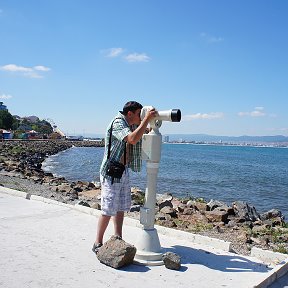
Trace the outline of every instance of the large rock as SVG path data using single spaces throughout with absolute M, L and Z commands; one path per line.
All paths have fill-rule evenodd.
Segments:
M 97 257 L 100 262 L 106 265 L 116 269 L 126 266 L 133 263 L 133 260 L 136 253 L 136 247 L 128 243 L 116 236 L 112 236 L 108 241 L 104 243 L 102 247 L 98 250 Z
M 272 209 L 260 215 L 261 220 L 266 220 L 280 217 L 283 221 L 284 220 L 284 216 L 283 218 L 281 211 L 276 209 Z
M 205 214 L 206 218 L 211 222 L 222 222 L 227 223 L 228 221 L 227 222 L 228 217 L 228 213 L 224 211 L 214 210 L 212 211 L 206 211 Z
M 211 211 L 217 208 L 221 207 L 221 209 L 228 209 L 228 207 L 226 203 L 216 200 L 211 199 L 207 204 L 208 210 Z
M 179 255 L 172 252 L 168 252 L 164 254 L 163 253 L 162 259 L 166 268 L 174 270 L 179 270 L 181 267 L 181 257 Z
M 160 195 L 157 197 L 157 204 L 159 208 L 159 211 L 163 208 L 168 206 L 172 208 L 173 206 L 172 202 L 173 198 L 173 196 L 171 194 L 167 193 Z
M 237 201 L 233 203 L 232 206 L 234 210 L 236 217 L 238 217 L 244 221 L 252 221 L 252 222 L 260 220 L 260 216 L 257 212 L 255 207 L 253 206 L 248 205 L 248 203 L 241 201 Z
M 172 207 L 168 206 L 164 206 L 160 211 L 161 213 L 170 215 L 170 216 L 175 218 L 176 217 L 177 217 L 176 209 L 175 211 Z

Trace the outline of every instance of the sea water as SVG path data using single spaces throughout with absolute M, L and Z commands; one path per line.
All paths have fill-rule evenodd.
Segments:
M 213 145 L 172 144 L 163 144 L 157 183 L 157 193 L 171 193 L 176 197 L 200 197 L 208 201 L 212 199 L 219 200 L 229 204 L 238 200 L 245 201 L 255 206 L 258 212 L 264 212 L 274 208 L 281 210 L 287 221 L 288 217 L 288 148 Z M 43 169 L 58 176 L 62 176 L 71 181 L 99 181 L 99 171 L 105 148 L 93 147 L 74 147 L 50 157 L 43 162 Z M 144 161 L 142 173 L 131 173 L 131 184 L 145 191 L 146 183 L 146 170 Z

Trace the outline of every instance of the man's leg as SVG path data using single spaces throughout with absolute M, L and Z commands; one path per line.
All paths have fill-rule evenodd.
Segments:
M 114 228 L 114 233 L 116 236 L 120 236 L 122 239 L 122 233 L 124 217 L 124 211 L 129 211 L 131 206 L 131 189 L 130 185 L 128 167 L 123 174 L 122 176 L 121 183 L 120 182 L 121 186 L 119 193 L 118 204 L 118 209 L 119 209 L 117 213 L 113 218 Z
M 122 239 L 122 230 L 124 218 L 124 211 L 118 211 L 116 215 L 114 217 L 113 215 L 114 229 L 114 233 L 116 236 L 120 236 Z
M 115 191 L 115 185 L 113 186 L 110 181 L 104 179 L 102 175 L 100 173 L 101 191 L 101 209 L 102 213 L 100 217 L 99 218 L 97 228 L 96 239 L 95 244 L 103 243 L 103 238 L 111 217 L 111 215 L 115 214 L 114 209 L 115 201 L 115 197 L 117 194 L 117 188 Z
M 103 237 L 110 220 L 111 216 L 103 215 L 101 215 L 98 221 L 97 230 L 96 239 L 95 243 L 97 244 L 99 243 L 103 243 Z

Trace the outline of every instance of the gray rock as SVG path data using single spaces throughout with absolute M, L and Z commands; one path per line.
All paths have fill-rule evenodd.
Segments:
M 272 209 L 260 215 L 261 220 L 266 220 L 279 217 L 283 219 L 281 211 L 280 211 L 276 209 Z
M 211 222 L 221 222 L 228 223 L 228 213 L 223 211 L 215 210 L 211 211 L 206 211 L 205 214 L 206 218 Z
M 167 193 L 166 193 L 162 195 L 157 197 L 157 204 L 159 208 L 159 212 L 163 207 L 166 207 L 167 206 L 172 208 L 173 206 L 172 202 L 171 201 L 173 200 L 173 196 L 171 194 Z
M 162 259 L 166 268 L 168 269 L 175 270 L 179 270 L 181 267 L 181 258 L 178 254 L 171 252 L 166 252 L 168 253 L 163 254 Z
M 76 204 L 81 205 L 86 207 L 90 207 L 90 206 L 86 201 L 81 200 Z
M 233 208 L 236 216 L 245 221 L 252 221 L 252 222 L 260 220 L 260 216 L 257 212 L 255 207 L 253 206 L 248 205 L 248 203 L 241 201 L 237 201 L 232 204 L 232 206 Z
M 116 269 L 132 264 L 133 262 L 134 257 L 136 253 L 136 248 L 132 245 L 119 238 L 115 236 L 112 236 L 108 241 L 104 243 L 97 254 L 97 257 L 100 262 L 106 265 Z
M 140 209 L 141 205 L 132 205 L 130 208 L 130 212 L 140 212 Z
M 177 217 L 177 213 L 176 212 L 173 208 L 169 206 L 167 206 L 163 207 L 160 211 L 161 213 L 170 215 L 172 217 Z
M 208 210 L 211 211 L 219 207 L 221 207 L 221 209 L 228 209 L 228 207 L 226 203 L 216 200 L 211 199 L 207 204 Z

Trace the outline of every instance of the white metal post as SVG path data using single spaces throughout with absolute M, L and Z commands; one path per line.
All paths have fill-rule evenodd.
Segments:
M 161 260 L 163 252 L 160 243 L 157 231 L 154 227 L 156 202 L 157 181 L 157 177 L 159 169 L 159 165 L 161 154 L 162 135 L 159 132 L 157 127 L 148 134 L 143 136 L 142 143 L 142 159 L 147 161 L 146 168 L 147 166 L 147 187 L 145 191 L 145 202 L 144 207 L 141 208 L 140 213 L 140 222 L 143 226 L 143 229 L 140 234 L 136 245 L 137 251 L 134 260 L 135 264 L 150 265 L 163 265 L 163 261 Z

